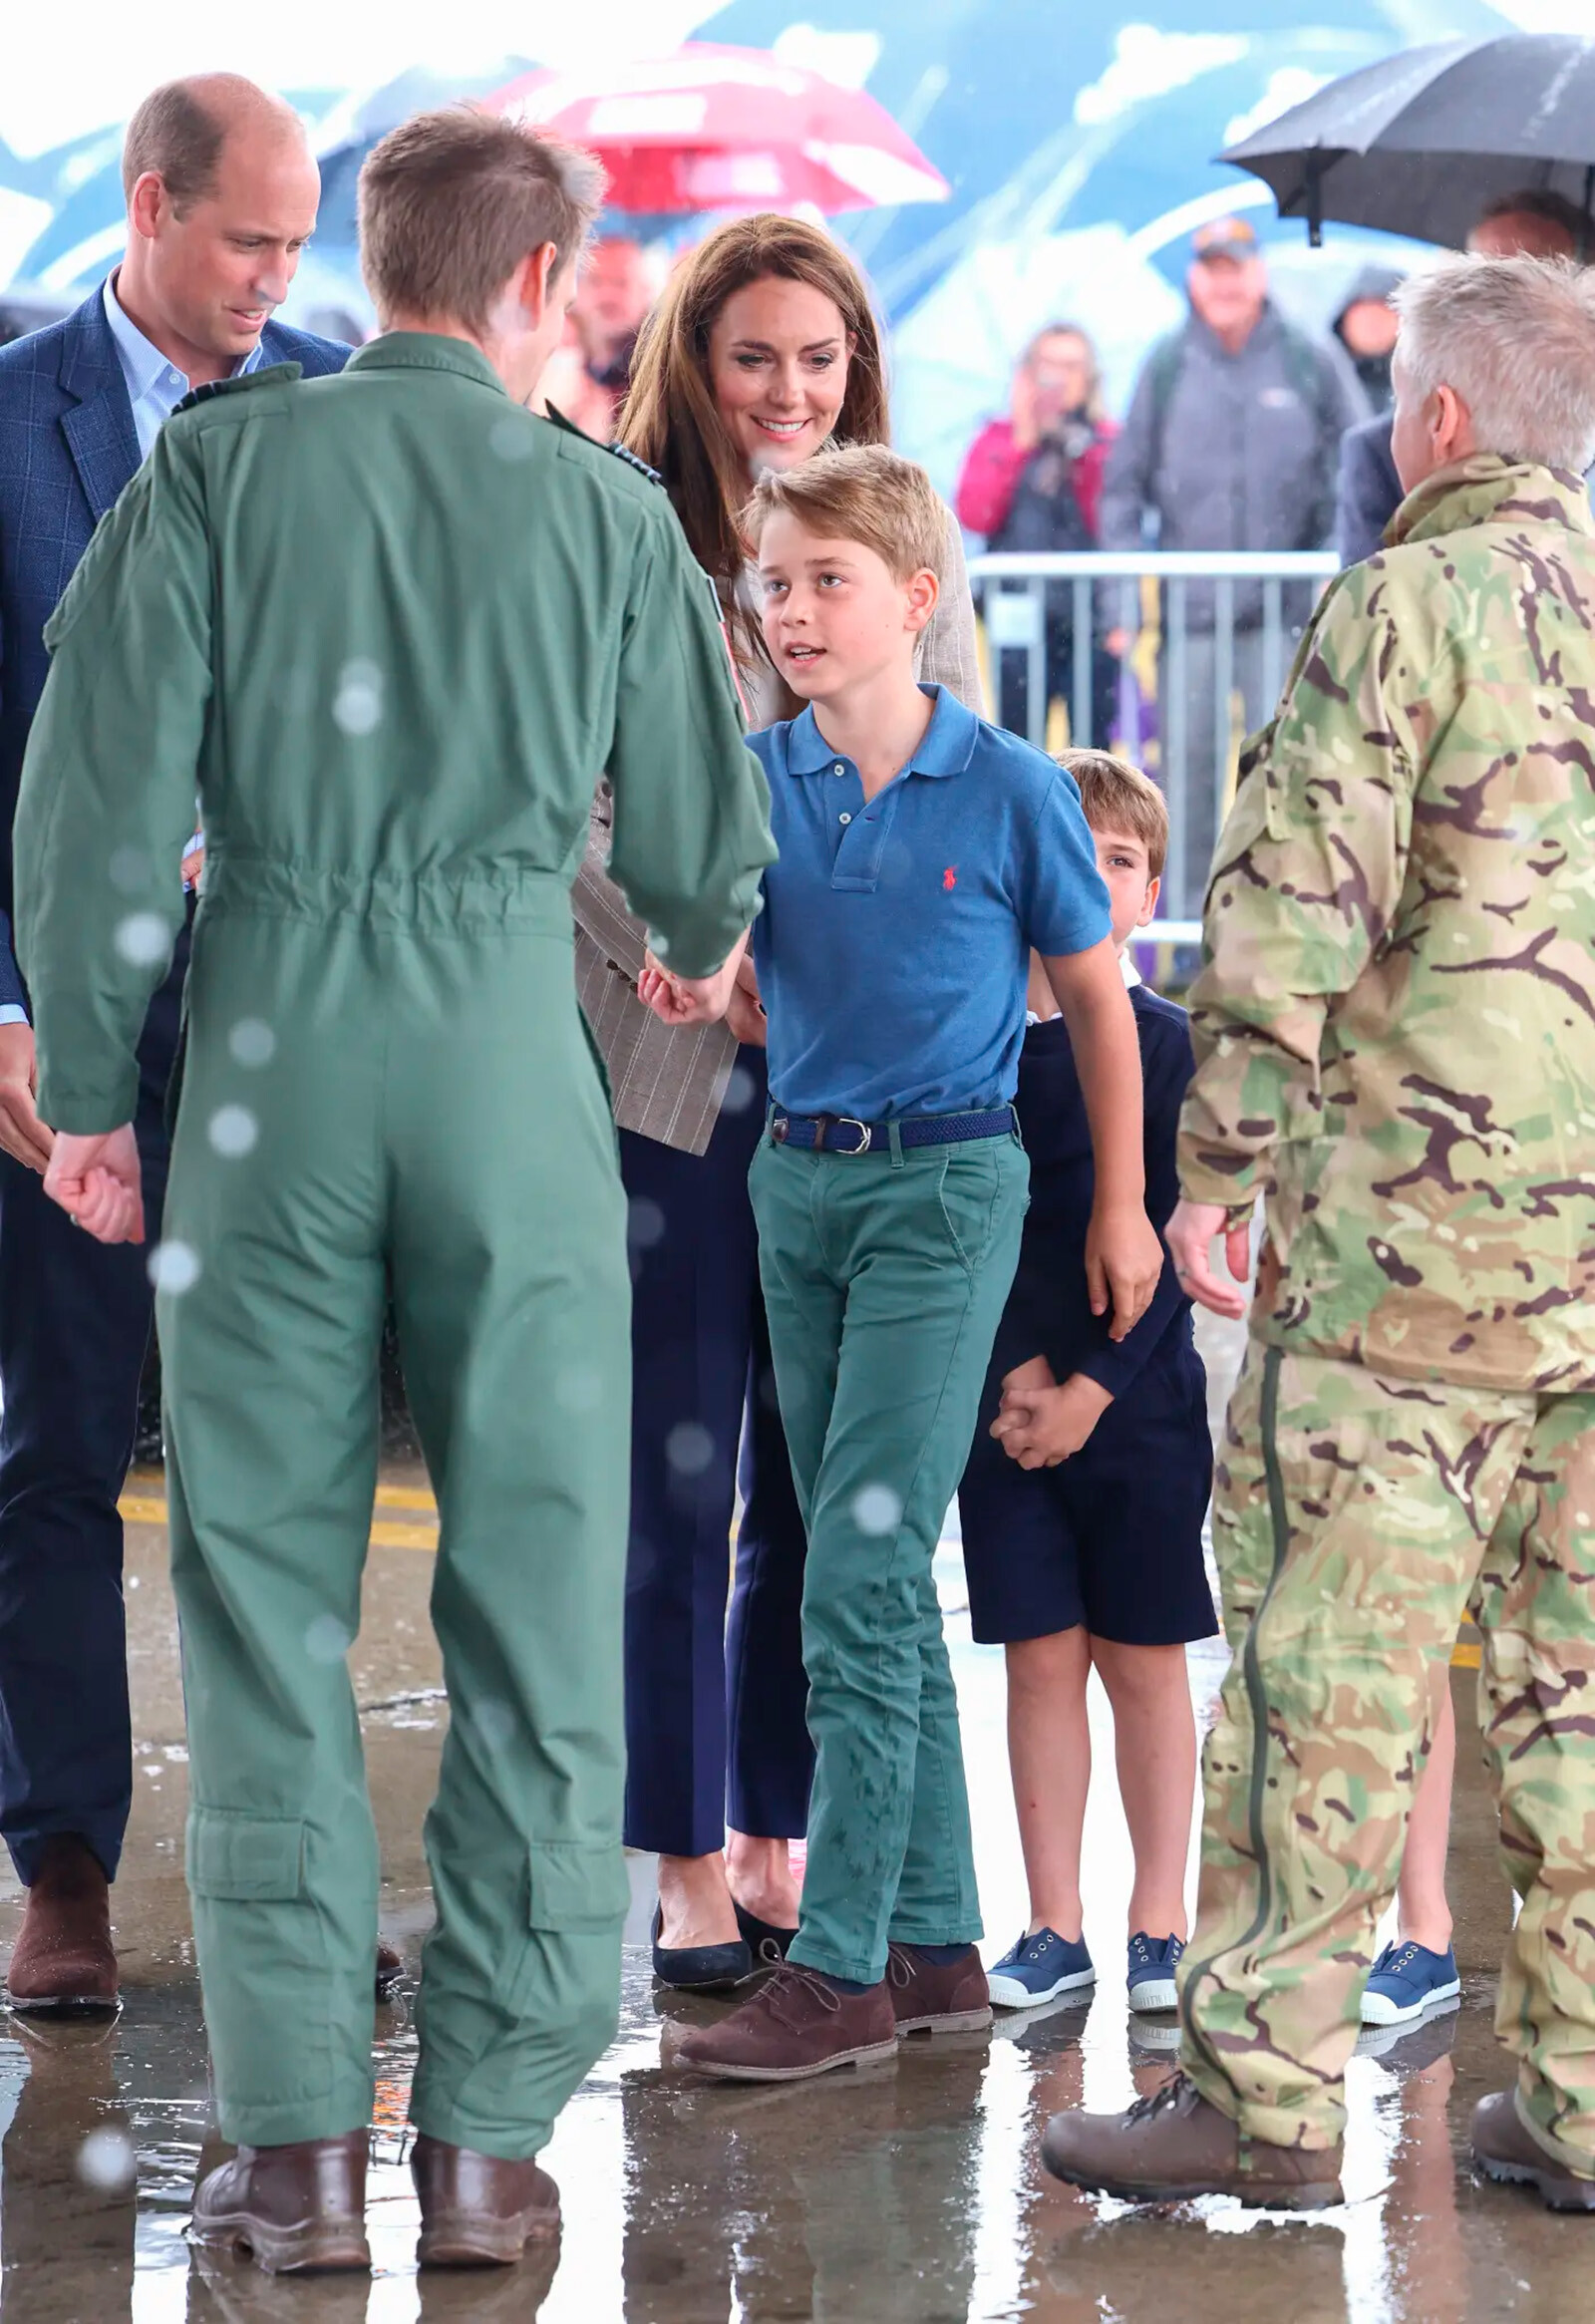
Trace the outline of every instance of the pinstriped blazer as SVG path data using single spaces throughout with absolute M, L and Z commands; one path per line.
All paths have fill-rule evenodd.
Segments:
M 664 1026 L 636 997 L 636 980 L 644 964 L 645 932 L 607 875 L 611 808 L 606 784 L 594 800 L 587 848 L 573 888 L 576 981 L 579 999 L 607 1068 L 617 1125 L 696 1156 L 706 1151 L 724 1100 L 739 1045 L 725 1023 L 675 1030 Z M 983 714 L 973 610 L 961 536 L 950 511 L 941 603 L 920 644 L 919 671 L 924 681 L 944 684 L 970 707 Z M 755 730 L 791 715 L 797 710 L 775 671 L 763 664 L 743 681 Z

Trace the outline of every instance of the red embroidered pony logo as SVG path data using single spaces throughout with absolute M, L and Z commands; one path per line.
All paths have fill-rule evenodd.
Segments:
M 942 883 L 944 890 L 951 891 L 956 887 L 956 871 L 954 867 L 950 866 L 944 870 Z

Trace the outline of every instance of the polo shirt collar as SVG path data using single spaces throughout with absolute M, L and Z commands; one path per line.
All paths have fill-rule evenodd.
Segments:
M 968 771 L 979 736 L 979 719 L 946 686 L 924 684 L 920 690 L 933 698 L 935 705 L 930 722 L 908 765 L 908 771 L 929 777 L 947 777 Z M 789 733 L 787 759 L 789 771 L 795 775 L 813 775 L 826 772 L 837 764 L 837 754 L 821 735 L 811 703 L 795 720 Z

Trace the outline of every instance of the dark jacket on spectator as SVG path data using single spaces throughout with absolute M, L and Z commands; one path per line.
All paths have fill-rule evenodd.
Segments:
M 1367 402 L 1342 348 L 1307 336 L 1268 303 L 1246 344 L 1232 355 L 1194 313 L 1176 336 L 1153 349 L 1138 379 L 1122 433 L 1110 451 L 1102 506 L 1102 545 L 1127 551 L 1146 545 L 1148 517 L 1155 519 L 1156 545 L 1167 550 L 1305 550 L 1329 546 L 1333 535 L 1338 449 L 1343 433 L 1367 416 Z M 1242 582 L 1235 587 L 1235 622 L 1245 628 L 1262 622 L 1262 584 Z M 1212 590 L 1193 586 L 1187 603 L 1190 628 L 1211 629 L 1214 619 Z
M 1347 432 L 1341 443 L 1336 513 L 1336 546 L 1344 567 L 1362 562 L 1380 547 L 1385 529 L 1404 497 L 1394 458 L 1392 442 L 1393 413 L 1387 412 Z

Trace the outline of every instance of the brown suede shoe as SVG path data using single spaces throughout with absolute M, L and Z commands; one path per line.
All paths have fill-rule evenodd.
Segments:
M 506 2160 L 420 2135 L 410 2160 L 423 2218 L 417 2256 L 420 2267 L 459 2268 L 513 2264 L 530 2244 L 558 2242 L 561 2224 L 558 2187 L 534 2159 Z
M 369 2137 L 364 2129 L 338 2137 L 265 2148 L 240 2147 L 232 2159 L 209 2171 L 196 2188 L 189 2234 L 201 2246 L 247 2251 L 258 2267 L 269 2273 L 370 2268 L 371 2260 L 363 2216 Z
M 972 1943 L 956 1961 L 942 1964 L 926 1961 L 918 1947 L 895 1944 L 888 1946 L 888 1985 L 898 2034 L 904 2036 L 920 2031 L 939 2032 L 976 2030 L 989 2027 L 993 2020 L 986 1974 L 977 1948 Z
M 404 1970 L 403 1956 L 395 1947 L 379 1937 L 376 1954 L 375 1973 L 375 1996 L 378 2002 L 385 2002 L 390 1998 Z
M 1072 2112 L 1055 2115 L 1045 2129 L 1042 2153 L 1047 2167 L 1062 2179 L 1126 2200 L 1173 2202 L 1213 2193 L 1236 2195 L 1243 2205 L 1308 2210 L 1341 2203 L 1341 2146 L 1315 2151 L 1243 2139 L 1236 2125 L 1203 2098 L 1183 2073 L 1177 2073 L 1157 2091 L 1115 2117 Z
M 1471 2143 L 1474 2164 L 1493 2181 L 1533 2186 L 1548 2207 L 1558 2210 L 1595 2210 L 1595 2176 L 1576 2176 L 1573 2165 L 1576 2160 L 1595 2172 L 1595 2157 L 1579 2155 L 1555 2142 L 1556 2153 L 1545 2135 L 1532 2133 L 1523 2122 L 1515 2089 L 1489 2095 L 1479 2101 L 1472 2116 Z
M 108 1880 L 102 1864 L 84 1840 L 72 1833 L 47 1840 L 27 1901 L 7 1973 L 5 1999 L 15 2011 L 69 2015 L 115 2013 L 120 2006 L 118 1967 L 111 1934 Z
M 789 1961 L 783 1964 L 747 2002 L 713 2026 L 694 2031 L 675 2051 L 676 2062 L 707 2077 L 737 2081 L 778 2082 L 808 2078 L 839 2067 L 894 2055 L 898 2030 L 885 1980 L 859 1995 L 840 1994 L 821 1974 Z

